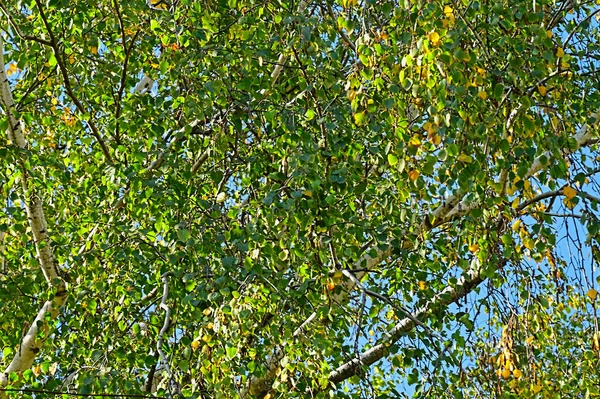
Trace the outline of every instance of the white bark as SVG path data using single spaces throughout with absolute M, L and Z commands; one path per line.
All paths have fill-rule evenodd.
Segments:
M 396 324 L 381 341 L 352 360 L 340 366 L 330 373 L 329 379 L 331 383 L 339 383 L 354 375 L 359 373 L 362 367 L 371 365 L 384 357 L 391 345 L 400 339 L 403 334 L 413 329 L 416 324 L 413 317 L 406 317 Z M 466 296 L 482 283 L 485 279 L 481 277 L 478 271 L 471 271 L 466 278 L 462 276 L 456 285 L 448 286 L 416 311 L 413 316 L 420 320 L 427 317 L 431 310 L 440 308 L 456 302 Z M 593 130 L 588 124 L 584 124 L 574 137 L 576 144 L 573 148 L 563 150 L 563 155 L 566 156 L 589 143 L 593 138 Z M 465 214 L 474 209 L 480 204 L 476 201 L 467 204 L 462 200 L 444 216 L 448 220 Z M 523 179 L 531 178 L 543 168 L 552 157 L 551 152 L 547 152 L 536 158 Z M 600 110 L 591 116 L 596 124 L 600 117 Z M 440 216 L 445 212 L 439 212 Z
M 359 358 L 353 360 L 339 367 L 330 376 L 330 381 L 334 383 L 343 381 L 356 373 L 360 364 L 371 365 L 385 355 L 388 347 L 399 339 L 403 333 L 412 329 L 416 324 L 413 318 L 407 317 L 400 322 L 381 343 L 361 354 Z M 414 236 L 418 236 L 427 231 L 446 222 L 466 214 L 481 205 L 478 201 L 467 202 L 466 199 L 461 199 L 464 193 L 460 192 L 449 197 L 445 201 L 420 223 L 417 229 L 410 233 Z M 456 286 L 449 286 L 413 314 L 418 320 L 428 313 L 430 309 L 448 305 L 465 296 L 484 280 L 477 274 L 467 279 L 462 278 Z M 281 347 L 276 347 L 273 355 L 266 362 L 268 372 L 266 377 L 249 379 L 246 389 L 240 394 L 243 399 L 256 394 L 263 395 L 267 393 L 275 377 L 273 372 L 283 357 L 283 351 Z M 370 269 L 386 261 L 392 255 L 392 248 L 390 244 L 385 251 L 375 247 L 375 256 L 366 254 L 353 264 L 355 269 Z M 563 155 L 567 156 L 588 143 L 593 138 L 592 129 L 585 123 L 574 137 L 577 144 L 573 149 L 563 149 Z M 342 285 L 342 292 L 334 296 L 335 303 L 344 303 L 356 286 L 354 279 L 348 279 Z M 525 179 L 532 177 L 546 165 L 543 161 L 544 157 L 548 160 L 552 159 L 552 154 L 548 152 L 536 158 L 526 174 Z M 354 274 L 359 281 L 368 273 L 364 271 Z M 592 115 L 596 123 L 600 116 L 600 110 Z M 317 314 L 313 313 L 308 320 L 314 320 Z M 307 321 L 302 326 L 306 329 Z
M 59 270 L 51 246 L 41 199 L 36 192 L 34 186 L 29 184 L 29 172 L 25 166 L 24 161 L 20 163 L 22 175 L 21 182 L 27 212 L 39 263 L 45 278 L 49 285 L 54 291 L 53 298 L 45 302 L 22 339 L 15 355 L 8 367 L 0 375 L 0 388 L 4 387 L 9 383 L 9 373 L 21 373 L 31 367 L 36 356 L 40 351 L 43 344 L 50 334 L 50 326 L 47 321 L 46 314 L 53 320 L 58 316 L 60 307 L 65 303 L 68 295 L 66 285 L 60 276 Z M 0 101 L 5 114 L 9 120 L 8 137 L 14 144 L 23 149 L 27 148 L 23 124 L 15 116 L 14 102 L 6 69 L 4 57 L 4 42 L 0 34 Z M 6 392 L 0 392 L 0 398 L 6 397 Z

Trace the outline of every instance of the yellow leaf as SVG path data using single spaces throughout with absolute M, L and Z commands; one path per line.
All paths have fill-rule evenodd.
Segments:
M 565 199 L 570 200 L 576 196 L 577 194 L 576 190 L 569 186 L 563 188 L 563 195 L 567 198 Z
M 557 50 L 556 55 L 558 58 L 562 58 L 565 54 L 564 49 L 561 47 L 560 46 Z
M 90 47 L 89 48 L 89 49 L 91 53 L 96 55 L 97 53 L 98 55 L 98 48 L 93 46 L 92 46 Z
M 409 145 L 414 147 L 418 147 L 421 145 L 421 141 L 419 136 L 416 134 L 414 135 L 413 135 L 409 141 Z
M 409 171 L 409 178 L 413 181 L 414 181 L 420 176 L 420 172 L 417 170 L 413 170 Z
M 512 230 L 515 231 L 519 230 L 519 228 L 521 224 L 521 220 L 519 219 L 517 219 L 512 225 Z
M 446 5 L 443 12 L 446 17 L 451 18 L 449 17 L 453 16 L 453 9 L 449 6 Z
M 513 376 L 518 379 L 522 377 L 522 372 L 518 369 L 514 369 L 513 372 Z
M 473 159 L 471 156 L 463 153 L 464 154 L 459 155 L 458 160 L 458 161 L 468 163 L 472 163 Z
M 592 288 L 587 293 L 587 295 L 590 299 L 595 300 L 599 292 Z
M 440 35 L 436 32 L 431 32 L 428 36 L 428 38 L 432 45 L 436 46 L 439 44 L 440 40 Z
M 208 308 L 204 309 L 203 313 L 205 316 L 209 316 L 212 312 L 212 309 L 211 308 Z
M 191 345 L 191 346 L 194 351 L 197 350 L 200 345 L 200 342 L 196 340 L 194 340 Z
M 542 386 L 540 384 L 536 384 L 531 387 L 531 391 L 534 393 L 537 393 L 541 391 L 542 390 Z
M 162 10 L 166 10 L 168 9 L 168 5 L 166 1 L 164 0 L 151 0 L 150 3 L 153 8 Z
M 544 96 L 546 95 L 547 91 L 546 87 L 544 86 L 538 86 L 538 90 L 541 95 Z
M 429 133 L 433 131 L 433 125 L 430 121 L 424 123 L 423 128 L 425 130 Z
M 531 345 L 534 339 L 534 336 L 529 336 L 525 341 L 527 345 Z
M 546 33 L 547 38 L 552 38 L 553 34 L 551 30 L 547 30 Z
M 309 190 L 305 190 L 304 192 L 303 190 L 303 195 L 310 198 L 313 198 L 313 192 Z
M 475 253 L 479 250 L 479 245 L 477 243 L 473 243 L 468 246 L 470 252 Z
M 441 143 L 441 137 L 439 136 L 440 135 L 434 134 L 431 139 L 431 142 L 435 145 L 437 146 L 438 145 Z
M 426 288 L 426 282 L 421 280 L 420 282 L 419 280 L 419 286 L 420 290 L 425 290 Z
M 485 91 L 481 91 L 479 92 L 478 93 L 478 97 L 482 99 L 482 100 L 486 100 L 487 98 L 487 93 Z
M 510 369 L 506 368 L 504 368 L 501 372 L 501 374 L 500 374 L 502 378 L 506 379 L 510 378 L 511 374 L 511 373 Z
M 7 76 L 10 76 L 15 73 L 18 72 L 19 68 L 18 68 L 16 63 L 12 62 L 13 63 L 10 63 L 8 67 L 6 72 Z

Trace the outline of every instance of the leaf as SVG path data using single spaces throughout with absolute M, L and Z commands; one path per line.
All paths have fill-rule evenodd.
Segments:
M 577 195 L 577 191 L 571 187 L 569 186 L 567 186 L 563 188 L 562 192 L 563 194 L 567 200 L 571 200 L 573 198 Z
M 418 170 L 414 169 L 408 172 L 410 177 L 409 178 L 413 181 L 414 181 L 420 176 L 420 172 Z
M 428 37 L 429 40 L 433 46 L 437 46 L 439 44 L 440 40 L 440 35 L 436 32 L 434 31 L 429 34 Z
M 357 126 L 361 126 L 365 124 L 366 122 L 366 114 L 363 112 L 359 112 L 354 114 L 354 121 Z
M 556 52 L 556 54 L 557 58 L 561 58 L 564 57 L 565 53 L 562 47 L 559 47 Z
M 388 161 L 391 166 L 393 166 L 397 164 L 398 163 L 398 159 L 395 155 L 390 153 L 390 154 L 387 155 Z
M 541 95 L 544 96 L 546 95 L 547 91 L 546 87 L 541 85 L 542 86 L 538 86 L 538 90 Z
M 596 298 L 598 294 L 598 291 L 592 288 L 593 289 L 588 290 L 587 295 L 593 302 Z
M 226 349 L 227 356 L 229 359 L 233 359 L 236 355 L 237 354 L 237 350 L 236 348 L 232 346 L 228 346 Z
M 185 242 L 189 239 L 190 235 L 190 231 L 186 229 L 181 229 L 177 231 L 177 234 L 179 241 L 184 242 Z
M 216 196 L 215 201 L 217 203 L 222 203 L 226 201 L 227 197 L 226 193 L 225 192 L 221 192 Z
M 18 68 L 16 63 L 15 62 L 11 62 L 8 66 L 7 70 L 6 71 L 7 76 L 11 77 L 10 76 L 19 71 L 19 68 Z

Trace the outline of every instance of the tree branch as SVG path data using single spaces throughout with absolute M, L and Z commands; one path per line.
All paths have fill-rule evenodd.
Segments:
M 29 172 L 25 163 L 22 159 L 19 163 L 22 173 L 21 184 L 25 198 L 25 206 L 32 232 L 38 260 L 45 278 L 50 288 L 54 291 L 51 299 L 47 300 L 41 308 L 22 339 L 18 351 L 7 368 L 0 375 L 0 388 L 4 388 L 9 382 L 9 373 L 21 373 L 31 367 L 36 356 L 40 351 L 43 344 L 50 334 L 50 326 L 47 315 L 52 321 L 59 315 L 59 308 L 66 302 L 68 294 L 66 284 L 60 275 L 59 269 L 51 245 L 41 199 L 37 193 L 33 184 L 29 184 Z M 22 149 L 27 148 L 23 125 L 16 117 L 13 98 L 8 77 L 6 73 L 4 55 L 4 42 L 0 34 L 0 101 L 9 121 L 8 134 L 9 139 Z M 0 394 L 0 399 L 7 396 L 3 390 Z
M 55 37 L 45 14 L 40 0 L 35 0 L 43 22 L 50 37 L 50 46 L 53 51 L 62 76 L 66 93 L 73 102 L 80 113 L 85 114 L 86 110 L 85 108 L 73 91 L 68 72 L 59 48 L 58 42 Z M 96 139 L 99 144 L 104 155 L 108 163 L 112 164 L 113 162 L 109 149 L 99 133 L 99 130 L 91 116 L 87 121 L 86 121 L 91 130 L 92 134 Z

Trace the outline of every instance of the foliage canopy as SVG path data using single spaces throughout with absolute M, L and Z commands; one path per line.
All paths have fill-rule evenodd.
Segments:
M 0 315 L 0 396 L 33 395 L 27 389 L 62 392 L 140 394 L 202 398 L 251 397 L 441 397 L 599 397 L 600 335 L 596 315 L 599 228 L 598 85 L 598 4 L 583 0 L 412 1 L 362 0 L 279 2 L 248 0 L 165 1 L 16 0 L 0 3 L 1 126 L 0 149 Z

